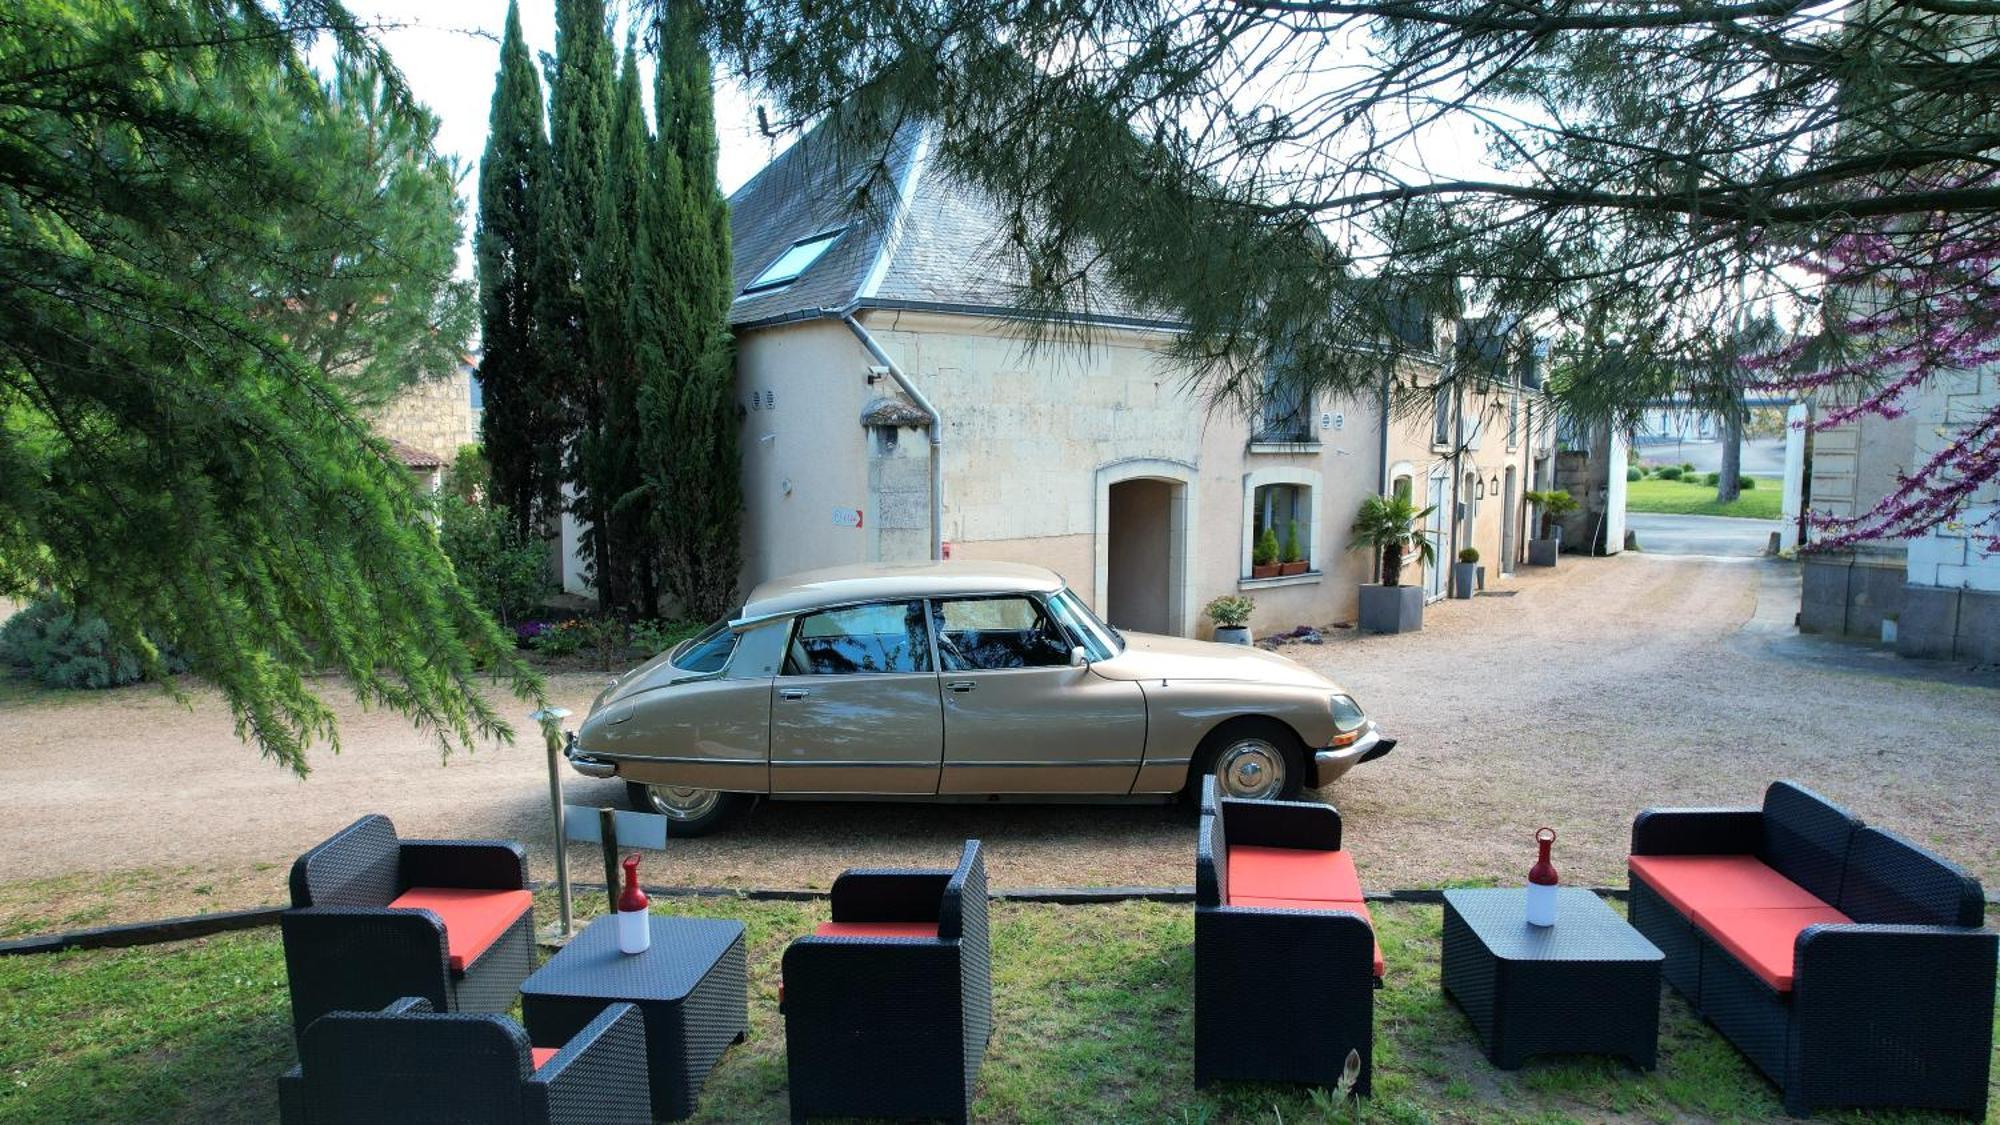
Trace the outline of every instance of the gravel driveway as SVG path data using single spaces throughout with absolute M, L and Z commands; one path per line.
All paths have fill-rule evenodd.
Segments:
M 1531 833 L 1545 823 L 1558 831 L 1555 859 L 1566 881 L 1619 885 L 1632 813 L 1648 804 L 1753 804 L 1770 778 L 1794 777 L 1878 822 L 1931 844 L 2000 888 L 2000 676 L 1931 678 L 1919 667 L 1789 636 L 1797 585 L 1787 567 L 1758 561 L 1632 556 L 1574 560 L 1492 584 L 1502 595 L 1431 606 L 1422 634 L 1385 638 L 1329 629 L 1324 646 L 1288 646 L 1285 652 L 1342 680 L 1401 743 L 1391 756 L 1360 768 L 1326 795 L 1340 806 L 1365 884 L 1378 889 L 1521 877 L 1532 857 Z M 549 875 L 544 756 L 531 740 L 445 761 L 398 717 L 341 705 L 345 753 L 318 756 L 310 780 L 293 780 L 235 741 L 220 702 L 200 694 L 191 713 L 150 689 L 48 696 L 5 684 L 0 705 L 0 933 L 283 902 L 285 867 L 298 852 L 366 811 L 388 812 L 406 835 L 512 836 L 529 842 L 536 877 Z M 996 887 L 1183 884 L 1191 880 L 1192 821 L 1184 812 L 1157 807 L 771 804 L 725 835 L 681 843 L 649 863 L 649 880 L 682 884 L 824 888 L 844 866 L 946 862 L 964 837 L 982 837 Z M 568 776 L 572 802 L 622 802 L 622 786 Z M 572 676 L 551 683 L 556 702 L 581 711 L 598 679 Z M 593 848 L 574 852 L 580 879 L 598 869 Z

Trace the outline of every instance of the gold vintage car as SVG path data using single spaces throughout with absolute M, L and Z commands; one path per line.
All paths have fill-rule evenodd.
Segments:
M 668 815 L 678 836 L 711 832 L 754 795 L 799 799 L 960 800 L 1163 800 L 1188 790 L 1193 779 L 1213 771 L 1230 796 L 1285 797 L 1328 783 L 1394 747 L 1338 684 L 1281 656 L 1253 648 L 1117 631 L 1102 623 L 1056 573 L 1034 566 L 973 562 L 843 567 L 805 573 L 759 585 L 737 614 L 615 680 L 599 696 L 567 751 L 573 767 L 589 776 L 626 778 L 635 807 Z

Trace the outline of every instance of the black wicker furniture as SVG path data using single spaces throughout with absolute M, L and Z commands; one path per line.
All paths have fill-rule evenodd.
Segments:
M 1656 1063 L 1662 953 L 1589 890 L 1560 887 L 1556 925 L 1536 927 L 1526 922 L 1526 894 L 1522 889 L 1448 890 L 1444 892 L 1442 988 L 1463 1009 L 1496 1067 L 1515 1070 L 1532 1054 L 1589 1053 L 1623 1056 L 1642 1069 L 1651 1069 Z
M 519 843 L 507 841 L 400 840 L 389 818 L 370 814 L 299 857 L 289 873 L 293 908 L 281 914 L 281 923 L 295 1034 L 300 1036 L 315 1019 L 333 1010 L 376 1012 L 400 997 L 421 997 L 437 1011 L 498 1012 L 511 1008 L 518 986 L 533 968 L 533 920 L 525 857 Z
M 375 1012 L 336 1011 L 315 1019 L 300 1038 L 300 1063 L 279 1080 L 280 1125 L 389 1125 L 393 1123 L 481 1122 L 496 1125 L 588 1125 L 647 1122 L 651 1117 L 644 1073 L 645 1035 L 640 1014 L 629 1005 L 609 1006 L 557 1049 L 533 1049 L 519 1024 L 491 1013 L 435 1013 L 427 1000 L 407 996 Z
M 1371 1091 L 1373 1002 L 1385 966 L 1351 858 L 1341 847 L 1341 819 L 1335 808 L 1319 803 L 1215 799 L 1205 792 L 1197 844 L 1195 932 L 1195 1085 L 1221 1080 L 1285 1081 L 1332 1087 L 1337 1083 L 1350 1050 L 1359 1051 L 1362 1068 L 1355 1090 L 1364 1095 Z
M 1768 787 L 1761 809 L 1647 809 L 1634 820 L 1631 860 L 1631 921 L 1666 954 L 1666 979 L 1781 1088 L 1788 1113 L 1847 1106 L 1896 1106 L 1953 1110 L 1983 1117 L 1991 1062 L 1997 935 L 1982 928 L 1985 901 L 1980 883 L 1961 868 L 1892 833 L 1863 825 L 1855 816 L 1795 784 L 1779 781 Z
M 795 1122 L 816 1116 L 925 1117 L 967 1121 L 980 1067 L 994 1026 L 987 923 L 987 884 L 979 841 L 967 841 L 954 870 L 850 870 L 837 877 L 831 892 L 832 921 L 791 943 L 782 957 L 781 1007 L 785 1018 L 791 1116 Z
M 650 1077 L 651 1103 L 658 1120 L 679 1120 L 693 1114 L 706 1079 L 727 1047 L 747 1036 L 747 965 L 743 924 L 727 920 L 650 916 L 652 934 L 650 949 L 630 956 L 618 951 L 615 916 L 595 919 L 521 985 L 524 1022 L 532 1042 L 543 1047 L 565 1042 L 611 1007 L 630 1002 L 642 1013 L 646 1035 L 645 1068 Z

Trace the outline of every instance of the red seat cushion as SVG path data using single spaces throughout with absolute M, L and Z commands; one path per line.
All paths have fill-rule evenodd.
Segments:
M 1814 907 L 1772 908 L 1717 907 L 1695 912 L 1695 924 L 1761 979 L 1779 992 L 1790 992 L 1794 983 L 1795 948 L 1797 935 L 1809 925 L 1825 923 L 1846 923 L 1852 920 L 1834 908 L 1822 904 Z
M 1256 897 L 1248 897 L 1232 894 L 1228 902 L 1230 906 L 1296 910 L 1341 911 L 1358 914 L 1373 928 L 1372 915 L 1363 901 L 1308 900 Z M 1378 940 L 1374 945 L 1372 968 L 1373 975 L 1378 978 L 1383 977 L 1387 966 Z
M 940 927 L 934 922 L 828 922 L 817 926 L 814 933 L 821 936 L 912 938 L 936 938 Z
M 1227 885 L 1232 901 L 1238 896 L 1325 901 L 1361 901 L 1363 894 L 1352 859 L 1347 852 L 1242 845 L 1228 848 Z
M 390 908 L 431 910 L 444 923 L 450 969 L 461 973 L 500 938 L 514 923 L 532 909 L 532 895 L 529 891 L 455 888 L 412 888 L 389 903 Z
M 558 1052 L 560 1048 L 550 1048 L 532 1047 L 531 1052 L 532 1069 L 538 1070 L 551 1060 Z
M 1780 908 L 1825 907 L 1826 903 L 1753 856 L 1743 855 L 1660 856 L 1636 855 L 1629 857 L 1630 871 L 1682 913 L 1691 916 L 1702 910 L 1761 907 Z

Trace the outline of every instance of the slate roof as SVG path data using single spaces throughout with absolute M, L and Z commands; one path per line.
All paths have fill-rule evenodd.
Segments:
M 793 244 L 843 226 L 844 235 L 788 287 L 738 297 L 731 307 L 731 324 L 742 329 L 813 316 L 857 302 L 870 307 L 926 308 L 992 314 L 1016 311 L 1014 293 L 1024 274 L 1017 256 L 1006 249 L 1001 210 L 977 189 L 944 172 L 930 157 L 925 125 L 911 124 L 900 129 L 884 151 L 859 152 L 836 149 L 831 127 L 815 127 L 730 197 L 735 284 L 739 293 Z M 1109 287 L 1098 287 L 1108 297 L 1091 310 L 1092 319 L 1158 325 L 1166 321 L 1118 298 Z M 894 188 L 857 207 L 856 190 L 880 164 L 873 183 Z

